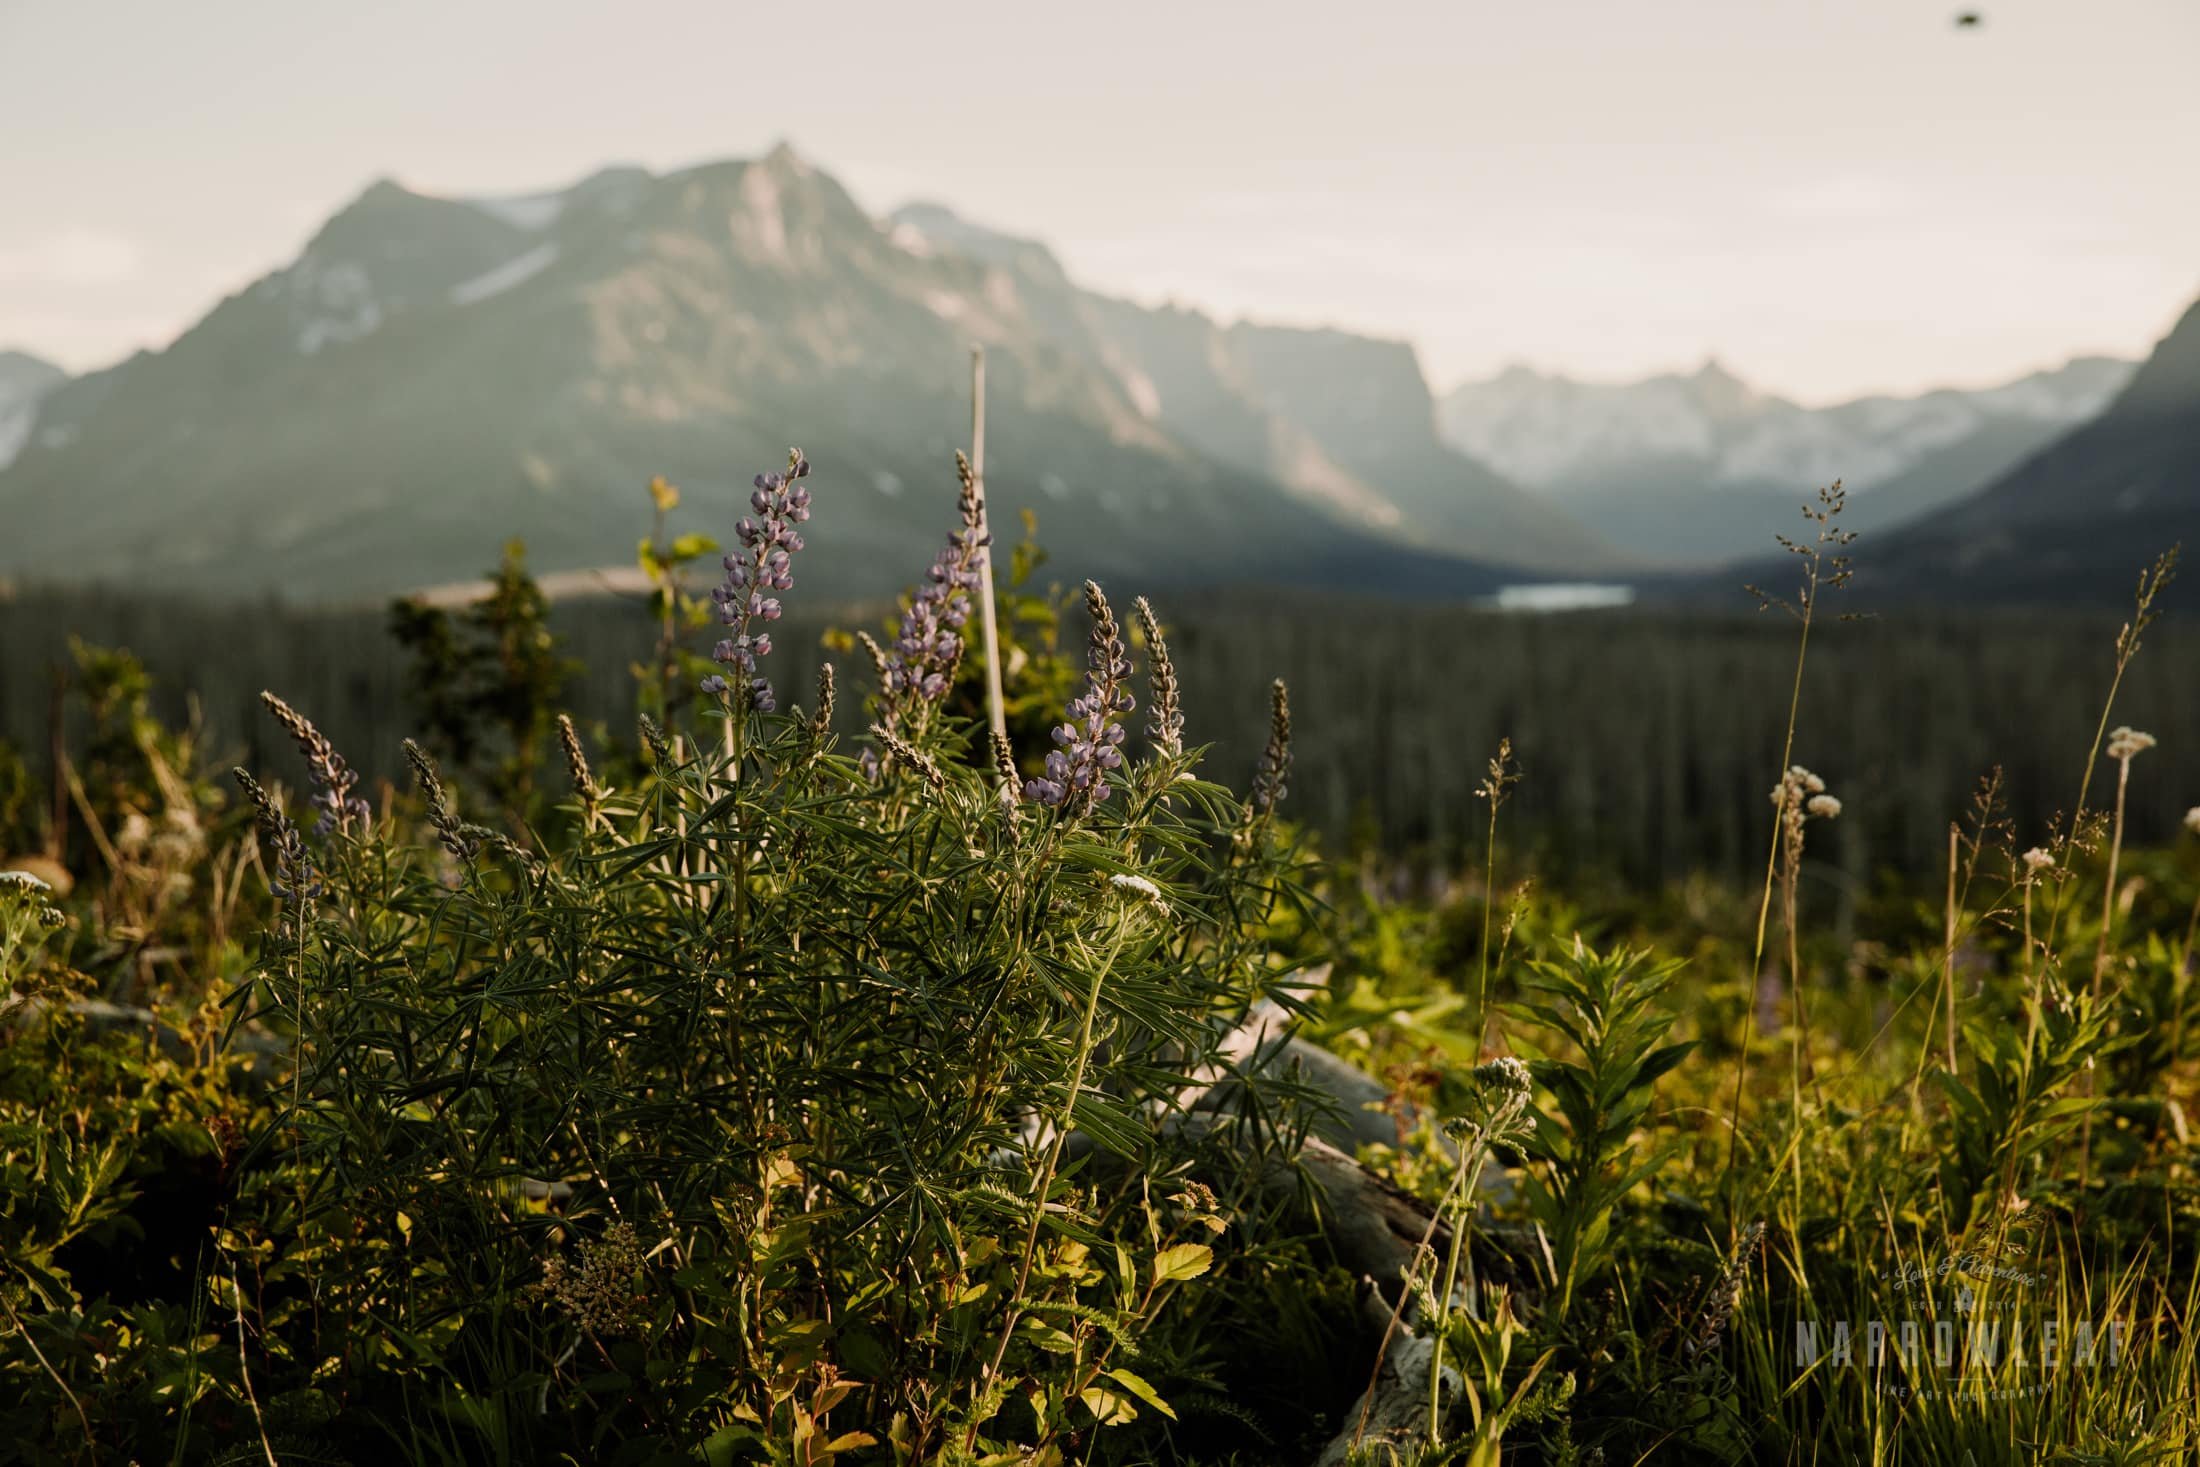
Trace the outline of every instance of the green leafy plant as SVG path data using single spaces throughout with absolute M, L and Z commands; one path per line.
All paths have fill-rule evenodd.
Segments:
M 524 545 L 515 540 L 507 545 L 486 594 L 455 613 L 419 598 L 399 599 L 389 607 L 389 631 L 412 658 L 411 689 L 429 743 L 467 774 L 483 780 L 497 804 L 522 816 L 535 787 L 535 776 L 573 664 L 563 656 L 548 623 L 549 600 L 526 569 Z
M 1639 951 L 1590 949 L 1577 938 L 1570 952 L 1555 960 L 1537 962 L 1521 981 L 1525 996 L 1512 1012 L 1564 1040 L 1563 1048 L 1530 1064 L 1535 1080 L 1553 1096 L 1549 1107 L 1538 1108 L 1526 1150 L 1536 1163 L 1522 1183 L 1528 1209 L 1548 1237 L 1548 1312 L 1555 1322 L 1569 1318 L 1584 1285 L 1608 1266 L 1614 1246 L 1612 1220 L 1615 1207 L 1668 1160 L 1666 1148 L 1639 1145 L 1655 1082 L 1682 1061 L 1694 1047 L 1693 1041 L 1665 1043 L 1673 1017 L 1656 1002 L 1679 965 Z

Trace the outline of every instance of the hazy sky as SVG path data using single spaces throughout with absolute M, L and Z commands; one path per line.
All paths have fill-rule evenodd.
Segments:
M 1052 244 L 1085 283 L 1144 298 L 1410 337 L 1439 387 L 1517 361 L 1609 378 L 1720 358 L 1746 378 L 1807 399 L 1995 379 L 2081 351 L 2142 352 L 2200 290 L 2200 11 L 2197 0 L 1980 0 L 1983 25 L 1958 30 L 1955 4 L 1921 0 L 1689 0 L 1391 4 L 1112 0 L 1109 4 L 558 3 L 554 0 L 156 0 L 0 0 L 0 337 L 82 369 L 172 337 L 222 294 L 292 257 L 318 222 L 380 174 L 431 192 L 514 192 L 566 182 L 614 159 L 662 167 L 758 152 L 784 136 L 879 212 L 917 195 Z

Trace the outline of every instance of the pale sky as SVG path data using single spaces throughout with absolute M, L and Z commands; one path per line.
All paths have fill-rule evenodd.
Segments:
M 918 196 L 1052 245 L 1084 284 L 1138 298 L 1411 338 L 1438 388 L 1516 361 L 1607 380 L 1718 358 L 1755 384 L 1817 403 L 1872 390 L 1989 382 L 2084 351 L 2140 355 L 2200 290 L 2200 4 L 2192 0 L 1977 0 L 1984 24 L 1957 29 L 1958 4 L 1925 0 L 1459 0 L 1421 4 L 1209 0 L 891 4 L 646 0 L 592 6 L 552 0 L 0 0 L 0 340 L 84 369 L 171 339 L 225 292 L 290 259 L 320 221 L 380 174 L 430 192 L 518 192 L 566 183 L 614 160 L 667 168 L 792 143 L 879 212 Z

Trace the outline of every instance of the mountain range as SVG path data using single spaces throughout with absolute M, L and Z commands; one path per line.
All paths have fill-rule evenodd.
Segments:
M 1858 592 L 1880 600 L 1960 600 L 1977 603 L 2066 603 L 2129 608 L 2137 574 L 2157 556 L 2178 543 L 2200 552 L 2200 303 L 2192 305 L 2100 415 L 2066 433 L 1978 493 L 1899 531 L 1856 559 Z M 2172 587 L 2164 605 L 2200 610 L 2200 578 L 2189 573 Z
M 1874 396 L 1814 409 L 1755 390 L 1713 360 L 1692 374 L 1668 374 L 1622 384 L 1588 383 L 1519 367 L 1454 389 L 1439 404 L 1441 430 L 1454 445 L 1646 556 L 1674 565 L 1718 564 L 1761 552 L 1795 502 L 1837 479 L 1850 491 L 1845 519 L 1858 531 L 1879 532 L 1926 516 L 1985 487 L 2075 426 L 2098 416 L 2132 376 L 2134 363 L 2087 356 L 1982 390 L 1944 389 L 1910 397 Z
M 2125 594 L 2134 566 L 2200 520 L 2200 324 L 2189 314 L 2143 365 L 2086 357 L 1994 387 L 1805 407 L 1753 389 L 1719 366 L 1614 386 L 1512 370 L 1434 399 L 1411 345 L 1347 332 L 1258 324 L 1114 297 L 1074 282 L 1048 247 L 922 202 L 873 218 L 828 174 L 783 145 L 766 155 L 661 173 L 616 166 L 545 194 L 452 199 L 379 180 L 323 224 L 293 261 L 223 300 L 167 347 L 76 378 L 23 353 L 0 353 L 0 574 L 312 601 L 365 599 L 474 577 L 517 535 L 545 573 L 622 566 L 649 518 L 648 481 L 660 473 L 688 490 L 674 527 L 728 538 L 753 474 L 806 447 L 819 504 L 799 576 L 810 595 L 883 595 L 910 581 L 953 514 L 953 451 L 967 440 L 969 348 L 988 353 L 988 486 L 1004 535 L 1030 510 L 1060 571 L 1155 587 L 1246 583 L 1471 598 L 1523 581 L 1623 582 L 1652 595 L 1688 594 L 1700 566 L 1748 561 L 1817 486 L 1841 477 L 1854 493 L 1845 522 L 1871 534 L 1858 568 L 1892 594 L 2104 599 Z
M 315 599 L 370 597 L 478 574 L 516 534 L 544 570 L 623 563 L 649 516 L 644 486 L 659 473 L 688 489 L 681 528 L 729 536 L 753 473 L 781 462 L 791 442 L 811 453 L 819 503 L 802 578 L 820 594 L 879 594 L 909 581 L 953 517 L 953 450 L 966 440 L 970 346 L 988 354 L 988 478 L 999 525 L 1028 508 L 1065 573 L 1127 574 L 1142 584 L 1252 580 L 1477 595 L 1523 573 L 1623 572 L 1632 561 L 1548 500 L 1519 488 L 1441 441 L 1431 395 L 1410 346 L 1339 333 L 1222 324 L 1193 310 L 1147 308 L 1078 288 L 1046 248 L 972 225 L 933 205 L 874 220 L 828 175 L 783 145 L 765 157 L 664 173 L 614 167 L 552 194 L 442 199 L 381 180 L 323 225 L 295 261 L 224 300 L 167 348 L 43 390 L 0 477 L 0 570 L 31 580 L 57 566 L 136 585 Z

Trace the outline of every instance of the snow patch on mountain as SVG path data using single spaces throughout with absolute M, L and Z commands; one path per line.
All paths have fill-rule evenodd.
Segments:
M 381 325 L 385 315 L 365 267 L 349 261 L 325 262 L 308 253 L 289 273 L 288 283 L 297 351 L 310 356 L 327 346 L 352 342 L 371 334 Z
M 539 232 L 552 226 L 563 213 L 569 201 L 570 190 L 523 196 L 466 198 L 463 202 L 516 228 L 530 232 Z
M 1550 488 L 1654 465 L 1686 467 L 1702 484 L 1804 486 L 1840 478 L 1854 491 L 1893 479 L 1939 451 L 2008 418 L 2071 426 L 2097 415 L 2130 377 L 2132 363 L 2086 358 L 1982 391 L 1945 389 L 1913 397 L 1874 396 L 1817 410 L 1754 391 L 1713 362 L 1692 375 L 1670 374 L 1622 384 L 1590 383 L 1516 367 L 1486 381 L 1466 384 L 1443 399 L 1439 420 L 1449 441 L 1522 484 Z
M 449 297 L 453 305 L 470 305 L 502 293 L 538 275 L 558 259 L 559 247 L 555 242 L 545 242 L 484 273 L 453 288 Z

